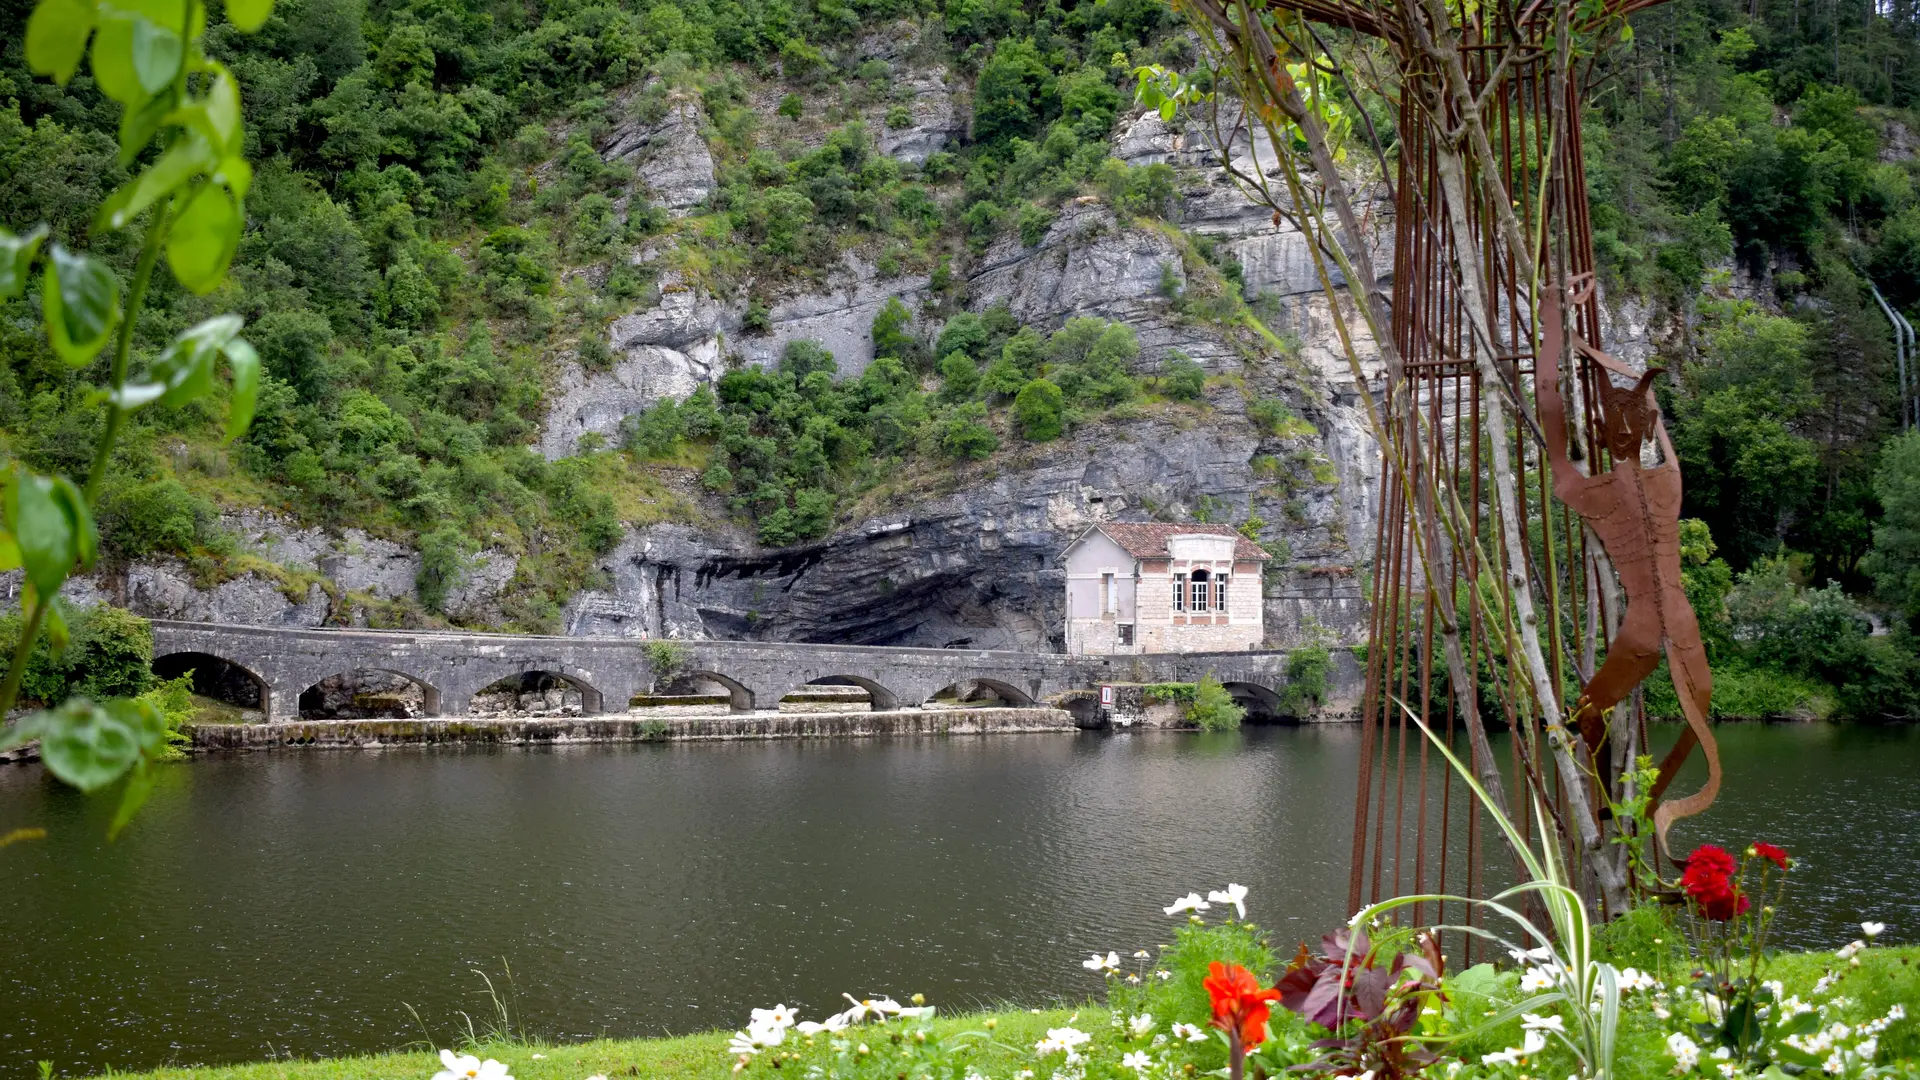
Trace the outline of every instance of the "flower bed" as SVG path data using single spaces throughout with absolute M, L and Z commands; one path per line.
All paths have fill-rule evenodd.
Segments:
M 780 1004 L 754 1010 L 739 1032 L 571 1045 L 489 1044 L 435 1056 L 419 1053 L 302 1063 L 284 1062 L 139 1074 L 134 1080 L 581 1080 L 627 1076 L 730 1080 L 756 1075 L 831 1080 L 1163 1080 L 1300 1073 L 1384 1080 L 1417 1074 L 1444 1080 L 1511 1080 L 1584 1076 L 1572 1013 L 1546 999 L 1564 975 L 1561 955 L 1545 946 L 1452 973 L 1434 938 L 1386 926 L 1341 928 L 1280 962 L 1265 932 L 1245 919 L 1243 888 L 1181 897 L 1166 907 L 1173 939 L 1157 947 L 1100 952 L 1083 961 L 1091 999 L 1080 1008 L 941 1016 L 920 997 L 846 999 L 838 1012 L 812 1014 Z M 1737 1028 L 1700 983 L 1711 974 L 1673 916 L 1648 907 L 1596 936 L 1596 961 L 1616 973 L 1620 995 L 1612 1074 L 1618 1080 L 1688 1077 L 1919 1077 L 1920 949 L 1874 948 L 1869 934 L 1832 952 L 1794 954 L 1762 960 L 1759 1020 L 1792 1053 L 1735 1054 L 1720 1035 Z

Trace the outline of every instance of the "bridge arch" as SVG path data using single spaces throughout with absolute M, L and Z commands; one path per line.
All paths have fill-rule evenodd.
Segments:
M 870 677 L 849 674 L 833 673 L 810 678 L 786 692 L 790 695 L 796 690 L 806 687 L 829 687 L 834 686 L 857 687 L 866 691 L 869 698 L 869 708 L 873 711 L 886 711 L 901 708 L 901 696 L 890 688 Z
M 1037 703 L 1031 694 L 1010 682 L 990 677 L 969 676 L 952 682 L 928 695 L 924 700 L 931 701 L 940 697 L 950 691 L 954 691 L 955 698 L 963 703 L 971 701 L 981 701 L 984 696 L 981 691 L 990 692 L 1004 707 L 1031 707 Z
M 1280 694 L 1271 688 L 1255 682 L 1236 681 L 1222 683 L 1223 687 L 1232 695 L 1236 703 L 1246 710 L 1247 719 L 1256 722 L 1277 722 L 1284 719 Z
M 491 692 L 509 692 L 515 695 L 514 707 L 519 707 L 520 699 L 527 693 L 541 693 L 554 689 L 571 689 L 579 694 L 582 714 L 597 715 L 607 711 L 604 694 L 580 674 L 564 670 L 564 666 L 557 665 L 552 667 L 532 667 L 502 675 L 478 687 L 468 695 L 465 711 L 470 714 L 480 707 L 479 695 Z M 623 701 L 618 711 L 625 711 Z
M 271 716 L 272 686 L 268 679 L 247 665 L 216 654 L 194 650 L 180 650 L 156 655 L 151 662 L 151 671 L 157 678 L 174 679 L 191 672 L 193 693 L 247 709 L 257 709 L 265 716 Z
M 420 712 L 426 716 L 441 716 L 442 695 L 440 687 L 413 673 L 395 668 L 375 666 L 359 666 L 331 672 L 316 678 L 308 677 L 296 680 L 295 711 L 299 719 L 340 719 L 359 718 L 358 714 L 389 707 L 386 703 L 363 699 L 393 697 L 396 705 L 404 704 L 410 688 L 420 695 Z M 352 690 L 349 678 L 367 676 L 382 676 L 378 691 Z M 344 711 L 355 715 L 341 716 L 340 694 L 348 695 Z
M 675 671 L 671 683 L 681 685 L 702 682 L 718 685 L 728 694 L 730 709 L 734 712 L 750 712 L 754 710 L 756 697 L 754 690 L 745 684 L 731 677 L 709 669 L 688 668 Z

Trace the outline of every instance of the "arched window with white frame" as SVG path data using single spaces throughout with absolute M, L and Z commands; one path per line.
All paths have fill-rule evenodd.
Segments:
M 1190 574 L 1191 592 L 1191 610 L 1195 612 L 1204 612 L 1209 610 L 1210 590 L 1210 573 L 1204 569 L 1196 569 Z

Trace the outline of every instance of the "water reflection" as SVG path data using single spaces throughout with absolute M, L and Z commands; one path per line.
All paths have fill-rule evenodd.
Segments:
M 384 1049 L 421 1037 L 404 1005 L 412 1004 L 444 1040 L 460 1012 L 485 1010 L 472 969 L 512 967 L 519 1015 L 531 1029 L 556 1038 L 683 1031 L 735 1023 L 748 1005 L 780 999 L 819 1013 L 843 990 L 925 994 L 944 1006 L 1081 997 L 1098 989 L 1075 962 L 1095 948 L 1127 951 L 1162 940 L 1171 922 L 1158 909 L 1177 893 L 1239 881 L 1252 887 L 1251 915 L 1285 939 L 1312 936 L 1344 915 L 1357 732 L 1345 726 L 1210 736 L 1155 734 L 779 742 L 586 748 L 284 753 L 206 759 L 168 770 L 156 798 L 119 844 L 100 842 L 109 806 L 78 798 L 25 768 L 0 769 L 0 824 L 45 823 L 54 839 L 5 850 L 9 898 L 0 908 L 0 1010 L 15 1020 L 0 1032 L 0 1071 L 14 1076 L 40 1057 L 86 1069 Z M 1775 838 L 1810 859 L 1791 935 L 1828 944 L 1869 913 L 1893 924 L 1888 936 L 1913 941 L 1920 911 L 1910 867 L 1920 863 L 1920 741 L 1909 731 L 1731 727 L 1722 732 L 1732 778 L 1721 808 L 1676 840 Z

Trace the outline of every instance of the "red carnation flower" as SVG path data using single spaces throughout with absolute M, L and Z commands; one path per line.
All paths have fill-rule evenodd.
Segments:
M 1713 921 L 1729 921 L 1750 909 L 1750 900 L 1736 889 L 1727 888 L 1719 891 L 1702 894 L 1692 894 L 1704 917 Z
M 1707 919 L 1727 922 L 1750 908 L 1749 900 L 1740 893 L 1734 878 L 1737 864 L 1729 853 L 1716 845 L 1702 845 L 1688 857 L 1682 879 L 1683 889 Z
M 1687 875 L 1702 874 L 1711 874 L 1722 877 L 1731 876 L 1737 867 L 1737 862 L 1731 854 L 1717 845 L 1705 844 L 1695 849 L 1686 859 L 1686 871 Z
M 1788 869 L 1789 863 L 1788 856 L 1784 849 L 1769 843 L 1757 841 L 1750 847 L 1750 853 L 1755 856 L 1773 862 L 1782 870 Z
M 1227 965 L 1217 961 L 1210 964 L 1210 973 L 1202 982 L 1211 999 L 1213 1025 L 1238 1036 L 1239 1044 L 1249 1049 L 1259 1045 L 1265 1038 L 1265 1029 L 1270 1016 L 1270 1002 L 1278 1000 L 1281 992 L 1276 988 L 1261 988 L 1255 976 L 1245 968 L 1238 965 Z

